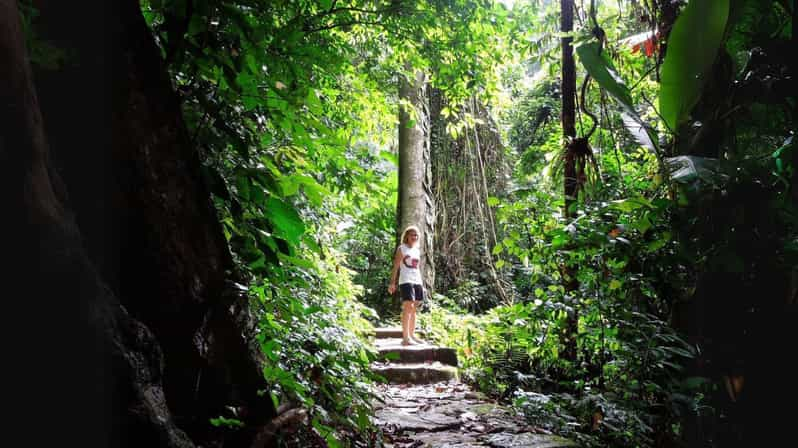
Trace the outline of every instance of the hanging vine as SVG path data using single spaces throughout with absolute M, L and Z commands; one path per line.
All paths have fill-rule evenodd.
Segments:
M 481 309 L 507 300 L 506 287 L 495 267 L 492 251 L 498 240 L 494 214 L 490 198 L 505 188 L 505 177 L 508 169 L 498 131 L 487 110 L 473 97 L 460 106 L 452 106 L 439 90 L 431 94 L 432 131 L 431 135 L 433 183 L 437 207 L 435 233 L 437 252 L 436 257 L 437 289 L 443 292 L 470 284 L 473 299 L 466 305 L 472 309 Z

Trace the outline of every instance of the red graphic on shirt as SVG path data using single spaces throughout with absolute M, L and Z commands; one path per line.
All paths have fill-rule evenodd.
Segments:
M 419 260 L 418 258 L 411 258 L 411 255 L 407 255 L 403 258 L 403 262 L 405 266 L 412 269 L 416 269 L 418 268 Z M 408 261 L 409 258 L 409 263 Z

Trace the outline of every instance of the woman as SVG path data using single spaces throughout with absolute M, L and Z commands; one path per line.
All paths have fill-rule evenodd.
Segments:
M 423 284 L 420 269 L 420 262 L 421 254 L 418 245 L 420 233 L 418 227 L 410 225 L 404 230 L 401 237 L 401 243 L 397 249 L 395 254 L 391 278 L 388 289 L 390 295 L 395 292 L 398 286 L 402 303 L 402 312 L 401 316 L 402 328 L 402 345 L 412 345 L 425 343 L 414 335 L 416 315 L 416 311 L 424 296 Z

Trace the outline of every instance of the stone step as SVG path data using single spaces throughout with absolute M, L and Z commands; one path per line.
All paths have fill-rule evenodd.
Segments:
M 459 379 L 458 370 L 456 367 L 442 364 L 439 362 L 431 363 L 418 363 L 396 364 L 392 363 L 384 364 L 377 364 L 372 367 L 372 371 L 386 378 L 389 383 L 397 384 L 401 383 L 422 384 L 427 384 Z
M 415 363 L 432 362 L 437 361 L 443 364 L 458 367 L 458 362 L 457 355 L 455 350 L 451 348 L 435 346 L 429 344 L 402 346 L 400 338 L 383 338 L 375 341 L 375 345 L 378 351 L 380 358 L 397 364 L 404 363 Z
M 375 328 L 375 336 L 377 339 L 390 338 L 402 338 L 402 331 L 401 327 L 384 327 L 382 328 Z M 418 337 L 423 337 L 426 333 L 422 330 L 416 330 L 414 334 Z

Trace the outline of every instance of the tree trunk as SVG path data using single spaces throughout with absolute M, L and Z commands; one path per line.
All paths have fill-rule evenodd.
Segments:
M 128 315 L 96 271 L 83 248 L 80 233 L 65 202 L 65 191 L 51 164 L 42 119 L 26 53 L 16 0 L 0 0 L 0 66 L 11 68 L 4 73 L 0 89 L 0 200 L 13 211 L 2 220 L 2 234 L 10 236 L 3 255 L 14 261 L 3 284 L 13 307 L 14 325 L 13 335 L 19 342 L 3 354 L 22 369 L 9 383 L 15 385 L 3 399 L 23 418 L 20 424 L 11 425 L 29 445 L 102 446 L 156 446 L 193 447 L 186 434 L 175 426 L 164 402 L 161 386 L 160 353 L 151 333 Z M 36 322 L 24 321 L 32 315 Z
M 576 105 L 575 101 L 576 91 L 576 72 L 572 41 L 573 37 L 561 37 L 561 88 L 562 100 L 561 120 L 564 140 L 567 144 L 576 138 L 575 117 Z M 567 219 L 573 216 L 570 210 L 576 199 L 577 191 L 576 166 L 573 158 L 566 158 L 564 172 L 565 215 Z M 561 32 L 566 33 L 573 32 L 574 8 L 574 0 L 561 0 Z
M 434 267 L 433 248 L 435 214 L 434 201 L 431 191 L 430 132 L 429 112 L 427 107 L 426 78 L 422 72 L 417 72 L 415 79 L 411 82 L 400 75 L 399 99 L 407 101 L 414 109 L 411 113 L 400 103 L 399 122 L 399 181 L 398 214 L 399 234 L 408 225 L 417 225 L 421 231 L 422 270 L 425 288 L 428 294 L 433 293 L 435 273 Z
M 68 53 L 69 58 L 61 69 L 36 73 L 47 133 L 56 163 L 77 216 L 77 221 L 90 261 L 110 291 L 138 322 L 137 334 L 153 332 L 143 355 L 152 360 L 157 371 L 163 363 L 163 391 L 155 394 L 169 406 L 145 401 L 120 417 L 119 438 L 130 444 L 142 429 L 127 422 L 151 406 L 169 414 L 196 444 L 209 446 L 248 446 L 258 427 L 268 422 L 275 412 L 269 400 L 258 396 L 258 391 L 266 388 L 260 369 L 260 352 L 247 333 L 251 325 L 247 298 L 230 287 L 234 266 L 201 174 L 200 160 L 183 123 L 179 100 L 136 0 L 109 2 L 95 0 L 76 8 L 74 4 L 55 0 L 40 1 L 41 36 Z M 230 435 L 210 424 L 211 418 L 227 414 L 225 406 L 238 407 L 247 428 Z M 118 371 L 115 364 L 113 372 L 121 391 L 137 379 Z M 141 443 L 137 446 L 166 446 L 164 439 L 159 443 Z M 155 419 L 139 423 L 158 426 Z M 129 356 L 124 346 L 121 356 Z
M 576 137 L 575 118 L 576 105 L 575 101 L 576 93 L 576 70 L 572 44 L 573 38 L 569 36 L 561 37 L 561 87 L 562 101 L 561 120 L 565 144 L 564 177 L 564 216 L 567 222 L 573 217 L 572 207 L 577 199 L 577 187 L 576 162 L 573 152 L 569 150 Z M 566 326 L 564 358 L 576 361 L 576 338 L 578 317 L 576 311 L 577 300 L 572 296 L 578 291 L 578 285 L 572 268 L 566 265 L 563 270 L 566 297 L 571 296 L 572 300 L 573 312 L 569 313 L 568 320 Z M 560 0 L 561 12 L 561 33 L 569 33 L 573 31 L 574 9 L 574 0 Z

